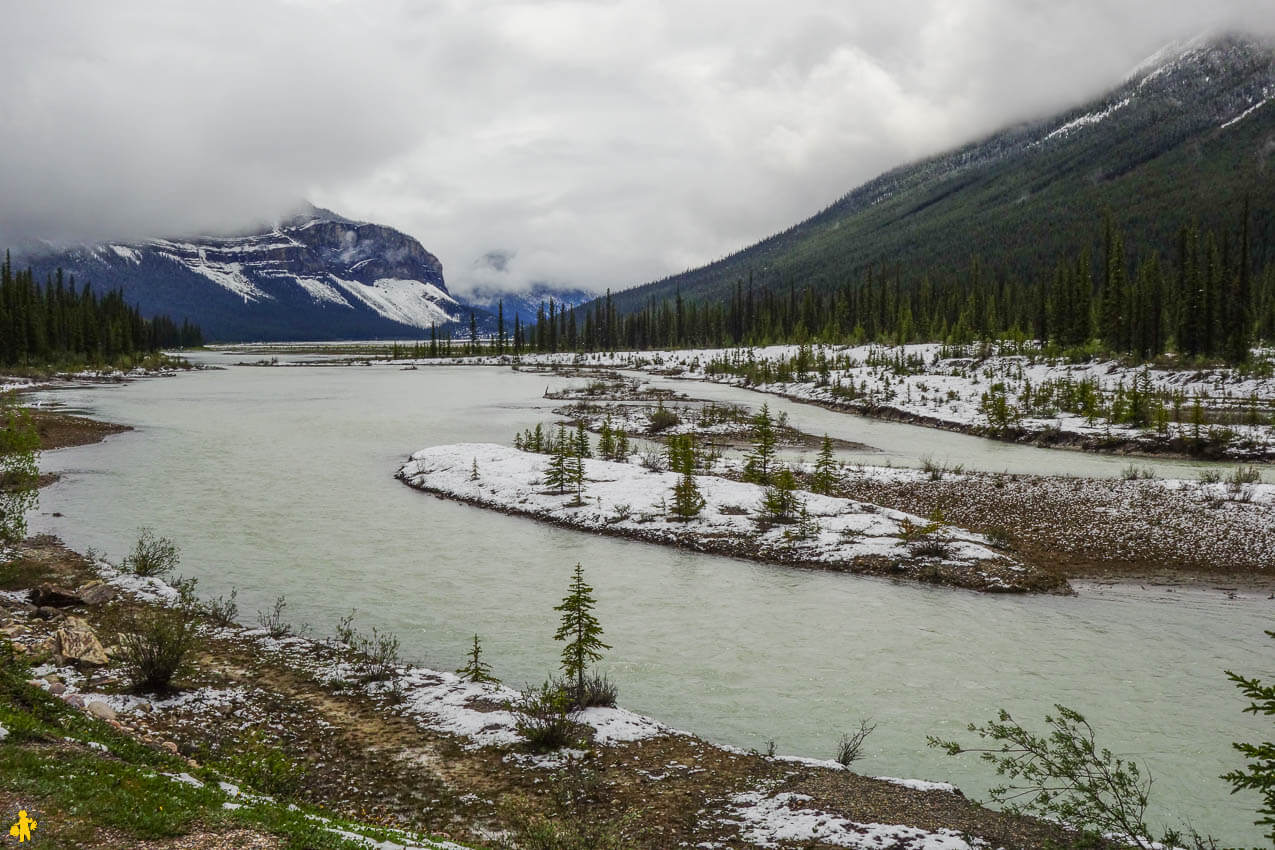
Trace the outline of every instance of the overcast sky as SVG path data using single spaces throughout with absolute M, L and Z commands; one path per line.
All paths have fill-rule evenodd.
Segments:
M 1273 28 L 1275 1 L 816 0 L 618 0 L 614 2 L 281 2 L 42 2 L 6 3 L 0 63 L 0 245 L 28 238 L 92 240 L 209 231 L 269 218 L 299 198 L 409 232 L 442 259 L 449 287 L 462 293 L 484 283 L 516 286 L 539 280 L 594 289 L 627 287 L 707 262 L 797 222 L 883 170 L 1099 94 L 1164 43 L 1208 30 Z

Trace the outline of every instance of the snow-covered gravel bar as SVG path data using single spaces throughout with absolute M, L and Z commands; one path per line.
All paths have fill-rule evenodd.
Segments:
M 1058 588 L 1060 580 L 1025 566 L 995 549 L 985 537 L 909 514 L 850 499 L 798 492 L 807 510 L 804 522 L 769 526 L 758 525 L 765 487 L 709 475 L 694 476 L 705 505 L 698 517 L 683 523 L 668 514 L 678 474 L 650 471 L 637 464 L 586 459 L 583 500 L 577 501 L 575 491 L 561 493 L 543 482 L 550 457 L 492 444 L 459 444 L 430 447 L 415 453 L 396 475 L 408 485 L 447 498 L 570 527 L 719 554 L 794 565 L 906 578 L 932 583 L 996 592 L 1020 592 Z

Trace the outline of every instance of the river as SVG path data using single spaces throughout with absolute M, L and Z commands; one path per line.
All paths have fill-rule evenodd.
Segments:
M 1245 703 L 1222 675 L 1225 668 L 1265 677 L 1275 676 L 1275 647 L 1265 635 L 1275 603 L 1259 593 L 1084 586 L 1076 597 L 1002 597 L 752 563 L 575 532 L 437 499 L 405 487 L 391 476 L 411 450 L 460 440 L 509 443 L 516 432 L 552 417 L 542 391 L 565 380 L 493 367 L 244 368 L 43 392 L 37 398 L 136 428 L 97 444 L 47 453 L 41 466 L 64 477 L 44 491 L 31 530 L 59 534 L 70 546 L 122 557 L 143 524 L 181 544 L 184 574 L 198 577 L 201 595 L 220 595 L 236 585 L 243 620 L 286 594 L 288 618 L 325 634 L 353 607 L 362 626 L 394 630 L 410 660 L 443 670 L 458 667 L 476 631 L 497 674 L 512 685 L 539 682 L 556 664 L 555 611 L 575 562 L 583 563 L 611 649 L 603 666 L 619 684 L 622 704 L 717 742 L 822 758 L 832 758 L 840 735 L 868 716 L 879 724 L 857 769 L 865 773 L 951 780 L 976 797 L 995 779 L 974 757 L 950 758 L 924 745 L 927 734 L 970 739 L 965 724 L 990 719 L 1001 706 L 1036 728 L 1055 702 L 1081 710 L 1099 731 L 1099 742 L 1150 767 L 1155 821 L 1173 826 L 1188 822 L 1228 844 L 1259 843 L 1255 795 L 1231 795 L 1218 774 L 1241 765 L 1229 742 L 1269 738 L 1269 722 L 1240 714 Z M 1114 474 L 1127 460 L 995 444 L 962 435 L 849 417 L 732 388 L 676 383 L 687 393 L 788 409 L 792 424 L 879 446 L 892 461 L 905 464 L 926 455 L 975 468 Z M 1151 460 L 1164 473 L 1191 465 Z M 205 355 L 205 359 L 230 364 L 235 355 Z

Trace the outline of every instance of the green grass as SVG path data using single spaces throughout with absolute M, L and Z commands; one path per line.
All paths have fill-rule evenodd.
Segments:
M 0 642 L 0 724 L 10 733 L 0 746 L 0 789 L 18 795 L 32 811 L 41 811 L 39 836 L 57 845 L 88 842 L 96 828 L 111 828 L 139 841 L 179 836 L 199 828 L 216 831 L 246 827 L 280 836 L 290 850 L 367 850 L 365 845 L 333 833 L 333 827 L 380 840 L 405 841 L 405 836 L 347 820 L 285 798 L 232 797 L 218 787 L 221 779 L 237 785 L 261 785 L 259 778 L 233 773 L 234 763 L 192 769 L 183 759 L 164 751 L 156 751 L 26 683 L 29 671 L 5 642 Z M 285 752 L 253 753 L 274 765 L 291 759 Z M 190 773 L 204 783 L 202 788 L 162 774 Z M 412 842 L 428 846 L 427 840 L 411 838 Z M 89 741 L 102 746 L 101 750 L 88 748 Z

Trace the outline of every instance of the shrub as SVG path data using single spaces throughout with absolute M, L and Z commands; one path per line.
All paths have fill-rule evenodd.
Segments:
M 138 576 L 161 578 L 170 574 L 175 570 L 180 558 L 180 550 L 174 542 L 167 538 L 157 538 L 150 528 L 142 527 L 139 533 L 139 537 L 132 551 L 124 560 L 124 567 Z
M 164 692 L 171 689 L 174 678 L 185 669 L 189 655 L 197 641 L 195 621 L 182 611 L 159 609 L 149 609 L 142 613 L 134 613 L 127 618 L 119 641 L 124 668 L 134 690 L 145 692 Z
M 1227 483 L 1236 486 L 1258 483 L 1261 481 L 1261 472 L 1259 468 L 1255 466 L 1250 466 L 1246 467 L 1241 465 L 1236 468 L 1227 478 Z
M 942 559 L 948 558 L 951 553 L 950 546 L 943 541 L 931 538 L 913 541 L 909 546 L 909 554 L 913 557 L 928 557 Z
M 239 612 L 237 601 L 237 588 L 233 587 L 228 596 L 219 596 L 207 602 L 204 606 L 204 613 L 218 626 L 226 627 L 234 625 L 237 620 Z
M 292 634 L 292 627 L 283 619 L 283 613 L 287 603 L 284 595 L 279 595 L 276 600 L 270 612 L 258 611 L 257 617 L 259 625 L 273 638 L 281 638 Z
M 1021 726 L 1003 709 L 996 720 L 983 726 L 969 725 L 969 730 L 992 744 L 984 748 L 966 748 L 956 742 L 929 737 L 928 743 L 953 755 L 972 752 L 995 767 L 999 775 L 1006 777 L 1007 784 L 989 790 L 990 799 L 1012 812 L 1033 814 L 1062 822 L 1095 839 L 1104 834 L 1116 835 L 1142 850 L 1151 850 L 1145 816 L 1151 783 L 1134 762 L 1128 762 L 1097 746 L 1093 729 L 1080 713 L 1056 704 L 1057 715 L 1045 717 L 1049 733 L 1040 737 Z
M 516 717 L 516 728 L 526 741 L 528 747 L 535 752 L 546 752 L 561 748 L 572 742 L 579 732 L 578 724 L 574 722 L 568 695 L 554 683 L 547 682 L 524 693 L 520 699 L 509 707 Z
M 1154 479 L 1156 476 L 1154 470 L 1148 467 L 1138 467 L 1134 464 L 1130 464 L 1122 469 L 1122 478 L 1127 481 L 1146 480 Z
M 582 690 L 576 682 L 568 683 L 556 680 L 554 684 L 566 693 L 571 694 L 573 707 L 579 709 L 583 709 L 591 707 L 615 707 L 618 696 L 618 686 L 609 680 L 605 674 L 591 674 L 584 677 Z
M 869 719 L 861 719 L 857 730 L 852 733 L 843 734 L 839 741 L 836 760 L 845 767 L 863 758 L 862 748 L 868 736 L 873 733 L 877 725 Z
M 661 401 L 650 415 L 649 420 L 648 432 L 653 434 L 666 430 L 679 424 L 680 419 L 677 413 L 664 407 Z

